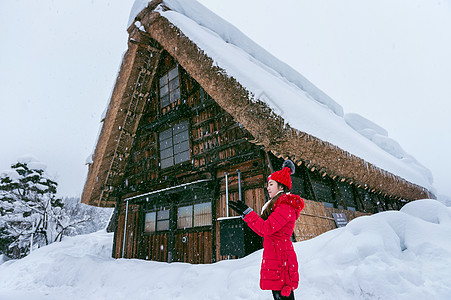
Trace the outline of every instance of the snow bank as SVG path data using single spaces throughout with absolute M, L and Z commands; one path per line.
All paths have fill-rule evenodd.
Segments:
M 2 254 L 0 256 L 0 265 L 9 260 L 9 259 L 6 255 Z
M 451 209 L 434 200 L 419 200 L 406 205 L 400 212 L 396 211 L 383 212 L 369 217 L 361 217 L 352 221 L 344 228 L 329 232 L 315 239 L 303 243 L 298 250 L 303 275 L 304 295 L 320 299 L 331 299 L 335 292 L 343 296 L 338 299 L 451 299 L 451 289 L 449 282 L 451 275 Z
M 451 287 L 448 282 L 451 277 L 451 209 L 435 200 L 419 200 L 408 204 L 400 211 L 390 211 L 354 219 L 345 227 L 333 230 L 311 240 L 294 244 L 300 264 L 301 286 L 295 293 L 297 299 L 451 299 Z M 164 263 L 138 260 L 110 259 L 113 235 L 100 230 L 96 233 L 64 239 L 62 243 L 55 243 L 35 251 L 23 260 L 10 260 L 0 265 L 0 299 L 27 299 L 31 295 L 36 299 L 154 299 L 197 299 L 227 300 L 240 299 L 273 299 L 270 292 L 260 290 L 258 284 L 262 251 L 256 252 L 242 259 L 218 262 L 210 265 L 192 265 L 184 263 Z

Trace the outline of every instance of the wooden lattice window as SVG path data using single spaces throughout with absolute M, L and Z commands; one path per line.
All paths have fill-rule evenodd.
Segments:
M 188 131 L 188 122 L 186 120 L 176 124 L 170 128 L 160 132 L 159 140 L 160 142 L 160 150 L 161 168 L 163 169 L 186 161 L 190 160 L 189 136 Z
M 194 227 L 207 226 L 211 225 L 212 218 L 211 207 L 211 202 L 205 202 L 207 203 L 202 203 L 193 205 L 194 216 L 193 221 L 193 225 Z
M 168 209 L 164 209 L 157 211 L 149 212 L 145 214 L 145 224 L 144 229 L 145 233 L 152 233 L 158 231 L 164 231 L 169 230 L 169 224 L 170 210 Z
M 180 84 L 178 68 L 177 66 L 162 76 L 159 80 L 159 85 L 161 105 L 162 108 L 167 106 L 174 102 L 178 101 L 180 98 Z
M 204 202 L 206 203 L 193 204 L 195 205 L 182 206 L 178 208 L 177 224 L 177 228 L 180 229 L 205 226 L 211 226 L 212 222 L 211 202 Z

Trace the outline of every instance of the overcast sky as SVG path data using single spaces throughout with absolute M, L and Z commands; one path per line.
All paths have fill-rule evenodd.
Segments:
M 399 142 L 403 149 L 432 171 L 437 192 L 451 196 L 450 175 L 451 159 L 448 154 L 451 148 L 451 0 L 385 0 L 371 1 L 349 0 L 294 0 L 277 2 L 265 0 L 201 0 L 200 2 L 231 23 L 278 58 L 292 66 L 341 105 L 346 113 L 358 113 L 386 129 L 390 137 Z M 100 118 L 110 96 L 127 42 L 126 26 L 133 0 L 63 0 L 1 0 L 0 5 L 0 170 L 7 169 L 20 155 L 33 155 L 48 166 L 47 172 L 58 180 L 60 196 L 80 196 L 87 173 L 85 160 L 92 152 L 100 125 Z

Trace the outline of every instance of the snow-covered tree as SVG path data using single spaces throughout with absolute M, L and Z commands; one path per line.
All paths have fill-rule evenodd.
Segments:
M 64 228 L 63 233 L 59 236 L 71 236 L 95 232 L 105 228 L 107 225 L 113 210 L 112 208 L 103 208 L 90 206 L 82 203 L 81 202 L 79 197 L 64 197 L 63 202 L 62 215 L 63 219 L 61 222 Z
M 28 254 L 31 249 L 40 247 L 51 243 L 57 239 L 62 228 L 61 221 L 62 218 L 61 213 L 63 205 L 62 200 L 56 197 L 57 187 L 57 183 L 49 178 L 45 173 L 45 165 L 36 161 L 31 158 L 23 158 L 11 166 L 11 170 L 3 171 L 0 176 L 0 243 L 3 247 L 2 252 L 13 258 L 19 258 Z
M 68 197 L 63 199 L 57 198 L 57 183 L 49 178 L 45 172 L 45 165 L 30 157 L 24 157 L 11 166 L 11 170 L 0 172 L 0 253 L 13 258 L 19 258 L 28 254 L 32 249 L 41 247 L 57 241 L 61 241 L 63 237 L 89 233 L 105 228 L 111 215 L 112 209 L 92 207 L 81 203 L 80 198 Z

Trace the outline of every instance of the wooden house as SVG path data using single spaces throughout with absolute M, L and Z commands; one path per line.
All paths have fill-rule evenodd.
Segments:
M 391 209 L 398 209 L 406 202 L 422 198 L 432 197 L 427 185 L 421 185 L 350 152 L 342 146 L 289 123 L 284 116 L 288 114 L 270 93 L 272 82 L 265 77 L 264 82 L 267 86 L 259 90 L 251 89 L 245 76 L 234 76 L 229 67 L 230 62 L 241 61 L 233 53 L 246 53 L 246 63 L 252 63 L 295 91 L 294 95 L 323 114 L 344 122 L 339 110 L 331 100 L 299 74 L 288 68 L 282 81 L 270 61 L 281 63 L 248 40 L 236 29 L 193 1 L 172 1 L 168 4 L 160 0 L 149 2 L 133 16 L 129 29 L 129 41 L 101 129 L 82 195 L 82 202 L 90 205 L 116 208 L 114 216 L 115 230 L 113 257 L 135 258 L 170 262 L 211 263 L 225 258 L 220 249 L 219 219 L 228 215 L 226 201 L 241 199 L 259 213 L 266 200 L 265 180 L 271 172 L 280 168 L 284 159 L 289 158 L 295 162 L 297 170 L 293 178 L 293 191 L 307 200 L 306 208 L 298 221 L 295 232 L 297 241 L 304 240 L 336 227 L 331 213 L 342 212 L 350 219 L 362 214 Z M 350 135 L 358 142 L 366 139 L 350 128 Z M 211 24 L 229 29 L 227 34 L 215 32 Z M 232 47 L 229 53 L 221 54 L 222 47 Z M 228 40 L 228 34 L 245 43 L 233 43 L 233 37 Z M 309 118 L 301 109 L 299 118 Z M 399 158 L 391 157 L 385 160 L 398 162 Z M 243 66 L 243 72 L 254 72 Z M 201 21 L 204 16 L 210 17 L 206 22 Z M 249 53 L 256 48 L 260 53 Z M 229 57 L 223 61 L 221 55 Z

